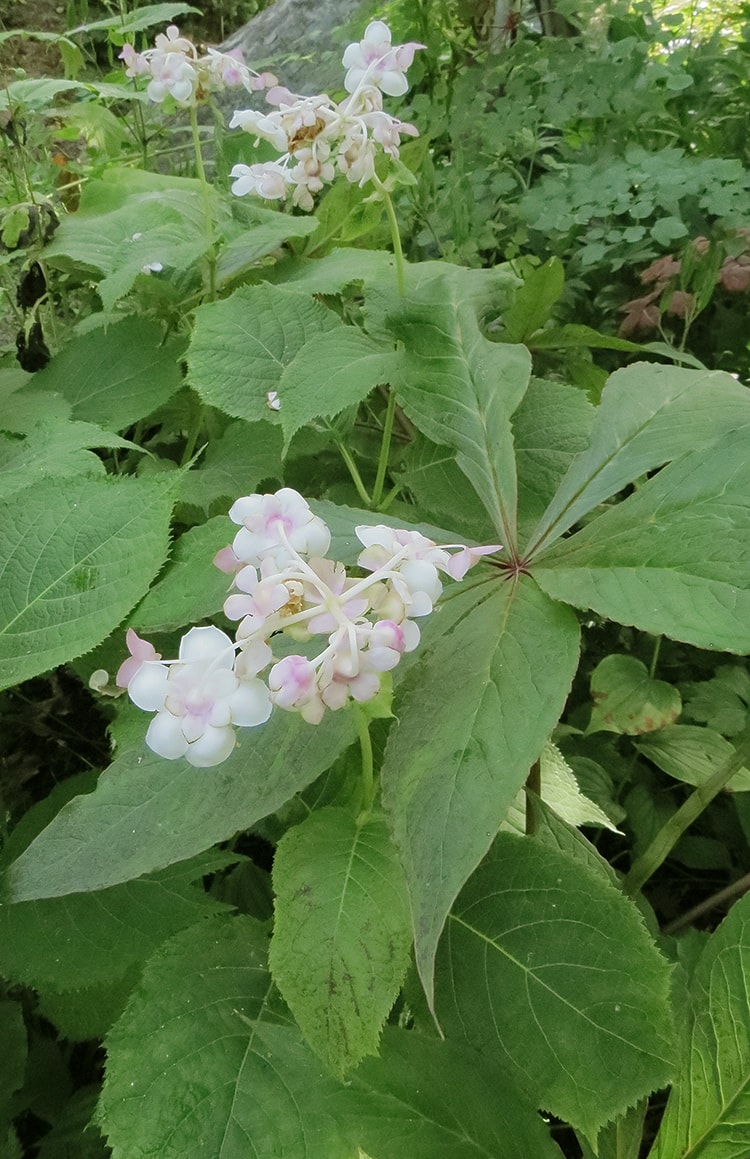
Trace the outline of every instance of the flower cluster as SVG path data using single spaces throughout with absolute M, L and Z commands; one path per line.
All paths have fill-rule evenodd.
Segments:
M 402 135 L 419 136 L 415 127 L 392 116 L 383 109 L 382 94 L 397 96 L 407 92 L 406 69 L 411 65 L 416 50 L 425 47 L 415 42 L 393 47 L 389 27 L 380 20 L 369 24 L 362 41 L 348 46 L 342 59 L 347 71 L 344 83 L 348 96 L 338 104 L 327 95 L 299 96 L 280 86 L 270 88 L 266 98 L 274 111 L 236 110 L 229 128 L 239 127 L 272 144 L 283 155 L 277 160 L 250 165 L 238 164 L 232 170 L 232 192 L 239 196 L 254 193 L 265 199 L 283 199 L 291 189 L 293 203 L 304 210 L 312 210 L 314 196 L 340 172 L 351 182 L 362 186 L 375 177 L 375 161 L 379 150 L 397 159 Z
M 126 63 L 126 75 L 130 77 L 148 76 L 147 96 L 155 103 L 161 103 L 170 98 L 180 106 L 193 106 L 212 92 L 219 92 L 231 87 L 243 87 L 248 91 L 256 91 L 276 84 L 276 78 L 269 73 L 258 74 L 250 70 L 244 63 L 239 49 L 224 53 L 209 47 L 204 55 L 200 57 L 194 44 L 180 33 L 176 25 L 169 25 L 165 34 L 156 35 L 154 48 L 137 53 L 131 44 L 126 43 L 118 56 Z
M 238 622 L 235 641 L 217 627 L 193 627 L 182 639 L 177 660 L 165 661 L 131 630 L 127 639 L 130 656 L 118 670 L 117 681 L 138 707 L 155 713 L 145 738 L 151 750 L 170 760 L 183 756 L 194 766 L 207 767 L 223 762 L 235 747 L 235 726 L 254 726 L 266 722 L 274 707 L 299 714 L 310 724 L 319 724 L 327 710 L 339 710 L 351 701 L 368 702 L 379 693 L 382 676 L 417 646 L 421 635 L 417 620 L 429 614 L 442 591 L 441 573 L 458 580 L 484 555 L 500 550 L 499 545 L 474 548 L 458 544 L 438 545 L 417 531 L 362 525 L 354 530 L 363 547 L 357 562 L 365 577 L 349 576 L 343 564 L 326 557 L 331 541 L 329 529 L 295 490 L 284 488 L 274 494 L 256 494 L 238 499 L 228 514 L 239 528 L 231 545 L 218 553 L 214 564 L 235 578 L 224 608 L 227 619 Z

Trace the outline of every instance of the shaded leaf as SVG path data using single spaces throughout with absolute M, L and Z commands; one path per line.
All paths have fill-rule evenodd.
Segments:
M 500 833 L 486 859 L 462 892 L 448 922 L 437 965 L 437 1012 L 444 1030 L 466 1036 L 476 1049 L 496 1060 L 533 1103 L 565 1119 L 592 1140 L 604 1123 L 650 1091 L 665 1084 L 671 1076 L 673 1051 L 669 997 L 670 969 L 653 944 L 633 903 L 603 877 L 562 853 L 528 839 Z
M 531 555 L 537 554 L 590 511 L 638 477 L 700 446 L 708 445 L 724 433 L 750 420 L 750 397 L 745 387 L 723 372 L 707 372 L 639 363 L 613 374 L 604 390 L 592 430 L 589 448 L 573 461 L 558 491 L 530 539 Z
M 231 585 L 231 578 L 214 566 L 212 561 L 216 553 L 231 541 L 233 525 L 225 516 L 216 516 L 205 523 L 190 529 L 176 540 L 171 558 L 158 581 L 147 593 L 130 618 L 130 625 L 141 631 L 168 631 L 195 624 L 220 612 Z M 123 658 L 125 658 L 125 637 L 122 633 Z
M 641 739 L 636 748 L 655 765 L 670 776 L 688 784 L 697 786 L 706 782 L 734 756 L 735 748 L 731 743 L 713 729 L 689 725 L 673 725 Z M 750 791 L 750 770 L 743 767 L 727 784 L 728 791 Z
M 629 735 L 638 735 L 664 728 L 677 720 L 682 708 L 680 693 L 672 684 L 650 677 L 645 664 L 630 655 L 611 654 L 603 659 L 592 672 L 590 686 L 594 704 L 587 732 L 608 731 Z
M 16 683 L 82 654 L 103 640 L 141 597 L 166 556 L 169 518 L 173 501 L 169 483 L 129 478 L 70 481 L 63 492 L 56 480 L 47 480 L 15 496 L 11 504 L 0 505 L 0 575 L 2 579 L 0 605 L 0 688 Z
M 267 395 L 270 390 L 278 390 L 283 370 L 313 336 L 344 328 L 338 318 L 309 295 L 265 284 L 260 286 L 242 287 L 223 301 L 203 304 L 195 313 L 195 327 L 188 354 L 190 383 L 205 401 L 231 415 L 254 422 L 268 417 Z
M 412 271 L 406 292 L 398 310 L 393 309 L 388 321 L 391 332 L 404 343 L 397 398 L 410 419 L 434 442 L 455 448 L 457 465 L 467 475 L 487 509 L 498 532 L 506 545 L 514 544 L 516 515 L 516 477 L 510 417 L 524 395 L 530 376 L 530 356 L 525 347 L 490 342 L 481 332 L 477 314 L 478 304 L 468 289 L 470 275 L 480 272 L 428 263 L 428 269 Z
M 397 723 L 390 732 L 382 770 L 383 802 L 405 867 L 412 908 L 417 963 L 425 990 L 431 1001 L 434 956 L 446 916 L 457 894 L 488 849 L 506 813 L 561 712 L 578 660 L 578 627 L 569 610 L 546 599 L 533 583 L 525 579 L 515 584 L 488 583 L 454 596 L 441 607 L 436 633 L 405 679 L 403 696 L 395 705 Z
M 663 634 L 705 648 L 735 652 L 750 652 L 750 426 L 743 426 L 712 445 L 671 463 L 624 501 L 587 524 L 585 528 L 552 549 L 533 569 L 534 576 L 548 595 L 655 634 Z
M 328 808 L 312 813 L 304 823 L 289 830 L 277 847 L 274 860 L 275 924 L 270 957 L 271 973 L 309 1043 L 337 1074 L 357 1064 L 365 1054 L 376 1054 L 382 1026 L 398 994 L 408 965 L 411 940 L 408 901 L 401 870 L 383 818 L 376 815 L 360 824 L 344 809 Z
M 92 422 L 113 430 L 119 430 L 150 414 L 169 399 L 182 385 L 181 357 L 184 345 L 178 339 L 162 344 L 163 328 L 151 320 L 130 316 L 117 323 L 74 338 L 33 378 L 33 388 L 60 393 L 72 404 L 72 417 Z
M 296 716 L 276 712 L 264 726 L 241 732 L 239 748 L 221 765 L 207 773 L 180 760 L 168 762 L 143 749 L 123 753 L 100 778 L 95 792 L 72 800 L 11 867 L 8 878 L 10 896 L 16 901 L 103 889 L 184 860 L 245 829 L 276 810 L 328 768 L 355 736 L 350 713 L 329 714 L 317 728 L 309 725 Z
M 682 1006 L 680 1067 L 650 1159 L 685 1159 L 693 1155 L 706 1159 L 744 1159 L 750 1134 L 750 1009 L 746 1000 L 750 983 L 750 895 L 736 902 L 730 912 L 703 949 L 691 979 L 687 1006 Z

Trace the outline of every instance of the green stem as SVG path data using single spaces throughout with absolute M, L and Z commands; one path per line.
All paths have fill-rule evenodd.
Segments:
M 390 452 L 396 406 L 396 396 L 392 387 L 389 392 L 377 470 L 372 499 L 372 506 L 379 511 L 383 495 L 384 486 Z
M 652 680 L 655 674 L 661 647 L 662 639 L 661 635 L 656 638 L 649 670 L 649 676 Z
M 196 105 L 191 105 L 190 110 L 190 119 L 192 139 L 197 173 L 201 186 L 206 232 L 209 243 L 207 258 L 209 277 L 209 299 L 213 301 L 216 297 L 216 256 L 214 246 L 214 231 L 210 197 L 210 188 L 207 181 L 202 155 Z
M 373 181 L 381 195 L 386 209 L 391 235 L 395 260 L 397 280 L 399 295 L 403 297 L 405 290 L 405 263 L 398 224 L 392 200 L 389 193 L 383 184 L 378 178 L 374 176 Z
M 366 507 L 372 508 L 373 502 L 364 484 L 352 454 L 342 442 L 337 441 L 336 445 L 348 469 L 360 498 Z
M 624 880 L 624 886 L 629 893 L 634 894 L 638 892 L 669 855 L 679 839 L 741 768 L 750 762 L 750 729 L 746 729 L 735 743 L 735 753 L 703 784 L 695 788 L 685 802 L 667 821 L 641 856 L 636 859 Z
M 354 709 L 356 716 L 357 726 L 362 758 L 362 784 L 363 788 L 362 809 L 357 819 L 357 824 L 362 825 L 368 820 L 374 799 L 375 791 L 373 756 L 372 744 L 369 732 L 369 719 L 360 704 L 355 704 Z

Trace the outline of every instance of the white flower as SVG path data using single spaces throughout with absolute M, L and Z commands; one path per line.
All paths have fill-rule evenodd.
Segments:
M 330 544 L 330 533 L 324 521 L 313 514 L 304 498 L 291 488 L 283 488 L 274 494 L 256 494 L 238 499 L 232 506 L 229 513 L 230 519 L 241 527 L 232 544 L 235 555 L 244 562 L 258 568 L 263 559 L 271 557 L 278 562 L 288 560 L 297 552 L 308 555 L 324 556 Z
M 147 95 L 154 103 L 162 103 L 169 95 L 179 104 L 187 106 L 195 103 L 195 95 L 198 89 L 199 81 L 198 73 L 191 63 L 179 53 L 175 51 L 154 56 L 150 62 L 152 79 L 147 88 Z
M 402 96 L 409 89 L 405 71 L 412 63 L 416 50 L 426 48 L 422 44 L 411 42 L 401 46 L 393 47 L 391 41 L 391 31 L 383 21 L 373 21 L 367 27 L 363 40 L 349 45 L 344 52 L 342 63 L 348 70 L 344 84 L 347 91 L 353 94 L 363 82 L 375 85 L 389 96 Z
M 128 683 L 128 694 L 137 707 L 156 713 L 146 734 L 146 742 L 153 751 L 168 760 L 184 756 L 195 767 L 209 767 L 220 763 L 230 755 L 235 745 L 234 725 L 254 726 L 267 721 L 272 709 L 268 690 L 262 681 L 253 677 L 240 679 L 235 671 L 235 644 L 217 627 L 192 628 L 181 640 L 178 660 L 171 663 L 145 660 Z
M 235 196 L 244 196 L 251 193 L 255 193 L 267 200 L 273 200 L 285 197 L 291 181 L 287 170 L 277 162 L 269 161 L 250 165 L 238 164 L 233 167 L 229 175 L 234 181 L 231 191 Z

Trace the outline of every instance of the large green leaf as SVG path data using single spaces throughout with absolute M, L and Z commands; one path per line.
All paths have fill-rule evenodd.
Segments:
M 180 487 L 180 500 L 206 509 L 214 508 L 218 500 L 225 498 L 227 511 L 236 498 L 253 493 L 262 481 L 270 478 L 281 479 L 281 463 L 282 435 L 279 427 L 268 422 L 251 423 L 237 421 L 230 424 L 218 439 L 211 440 L 198 467 L 185 473 L 182 477 Z M 227 529 L 232 526 L 227 520 Z
M 154 262 L 167 269 L 187 270 L 212 243 L 206 232 L 204 200 L 200 182 L 192 179 L 161 175 L 140 170 L 112 168 L 85 186 L 77 213 L 66 216 L 44 253 L 46 259 L 61 267 L 86 265 L 102 276 L 98 289 L 104 309 L 108 310 L 131 289 L 137 277 Z M 217 194 L 212 194 L 212 212 L 216 221 L 229 214 Z
M 391 729 L 382 772 L 383 800 L 406 872 L 412 908 L 417 963 L 426 992 L 431 1001 L 434 957 L 445 919 L 458 892 L 487 851 L 505 815 L 560 715 L 578 660 L 578 627 L 570 610 L 547 599 L 527 576 L 516 583 L 488 583 L 455 596 L 440 610 L 439 631 L 405 679 L 406 693 L 396 705 L 397 724 Z
M 167 555 L 168 529 L 173 497 L 169 482 L 124 478 L 71 480 L 63 491 L 55 479 L 46 480 L 14 496 L 11 502 L 0 507 L 0 688 L 12 685 L 86 652 L 106 637 L 142 596 Z
M 129 618 L 130 625 L 140 632 L 168 631 L 192 625 L 220 613 L 230 588 L 231 578 L 214 566 L 212 561 L 217 552 L 231 541 L 234 525 L 224 516 L 216 516 L 205 523 L 190 529 L 177 539 L 172 555 L 157 583 L 147 592 L 144 598 Z
M 33 388 L 60 393 L 72 404 L 72 417 L 99 424 L 118 431 L 150 414 L 171 397 L 182 383 L 180 360 L 184 344 L 176 339 L 163 344 L 163 328 L 151 320 L 130 316 L 115 324 L 94 330 L 69 342 L 33 380 Z
M 98 1120 L 108 1138 L 114 1159 L 239 1159 L 271 1159 L 355 1159 L 354 1147 L 344 1139 L 325 1104 L 338 1089 L 334 1079 L 323 1074 L 319 1060 L 304 1046 L 274 995 L 264 958 L 268 939 L 263 925 L 241 917 L 230 920 L 210 920 L 179 935 L 152 959 L 129 1006 L 107 1039 L 108 1063 Z
M 16 904 L 0 903 L 0 976 L 15 982 L 21 982 L 40 990 L 67 991 L 105 984 L 123 976 L 134 964 L 142 961 L 172 934 L 223 908 L 220 902 L 192 883 L 220 867 L 223 859 L 204 856 L 153 875 L 104 890 Z
M 603 391 L 588 449 L 575 459 L 530 540 L 530 555 L 536 555 L 595 507 L 640 476 L 696 448 L 709 444 L 723 433 L 750 421 L 750 393 L 731 376 L 722 372 L 705 372 L 651 364 L 636 364 L 614 374 Z
M 346 1098 L 341 1098 L 341 1116 L 354 1119 L 352 1133 L 370 1159 L 560 1159 L 561 1154 L 543 1122 L 510 1081 L 491 1062 L 460 1045 L 389 1026 L 384 1033 L 380 1059 L 365 1060 L 355 1072 Z
M 750 1008 L 747 997 L 750 984 L 750 895 L 736 902 L 727 917 L 711 937 L 700 956 L 691 979 L 688 1009 L 683 1008 L 680 1067 L 650 1159 L 746 1159 L 750 1134 Z
M 592 1139 L 604 1123 L 670 1078 L 672 1066 L 671 1020 L 669 1002 L 670 968 L 654 946 L 633 903 L 602 876 L 553 848 L 525 838 L 500 833 L 486 859 L 462 892 L 448 921 L 436 969 L 437 1013 L 446 1034 L 465 1035 L 475 1048 L 497 1061 L 536 1105 L 566 1120 Z
M 476 272 L 431 264 L 419 277 L 413 270 L 404 299 L 388 320 L 391 332 L 404 341 L 401 375 L 398 382 L 398 399 L 408 416 L 432 441 L 455 448 L 457 463 L 471 481 L 507 547 L 515 542 L 516 504 L 516 475 L 510 417 L 524 395 L 530 376 L 530 356 L 525 347 L 490 342 L 480 330 L 477 301 L 472 298 L 468 283 Z
M 361 403 L 378 384 L 387 383 L 396 373 L 398 360 L 393 350 L 375 343 L 354 326 L 345 327 L 313 336 L 299 351 L 283 372 L 279 383 L 280 417 L 287 447 L 294 433 L 312 419 L 322 416 L 332 418 L 348 407 Z
M 111 447 L 133 448 L 133 444 L 91 423 L 71 422 L 66 419 L 52 418 L 35 424 L 23 438 L 0 432 L 0 499 L 4 500 L 29 486 L 29 481 L 50 477 L 67 478 L 83 475 L 103 475 L 105 470 L 102 460 L 88 448 Z
M 318 727 L 310 726 L 295 715 L 276 712 L 266 724 L 240 733 L 240 745 L 222 765 L 208 771 L 193 768 L 181 760 L 167 762 L 143 749 L 123 753 L 102 776 L 94 793 L 71 800 L 9 870 L 9 888 L 13 900 L 27 900 L 107 888 L 188 858 L 250 826 L 276 810 L 328 768 L 355 736 L 351 713 L 329 714 Z
M 518 479 L 518 535 L 521 545 L 539 520 L 553 497 L 572 460 L 588 446 L 590 431 L 596 412 L 581 390 L 556 382 L 532 378 L 527 391 L 512 418 L 512 423 Z
M 194 332 L 188 354 L 189 376 L 191 384 L 205 401 L 231 415 L 253 422 L 269 417 L 267 392 L 278 389 L 283 370 L 313 336 L 344 328 L 336 315 L 306 294 L 265 284 L 260 286 L 243 287 L 222 301 L 204 304 L 196 311 Z
M 750 424 L 732 432 L 710 446 L 671 463 L 620 504 L 599 516 L 570 538 L 555 546 L 532 571 L 541 587 L 553 597 L 655 634 L 663 634 L 704 648 L 744 653 L 750 648 Z
M 411 941 L 408 901 L 401 869 L 383 817 L 375 815 L 359 825 L 345 809 L 327 808 L 313 813 L 304 823 L 288 831 L 278 846 L 274 857 L 275 924 L 270 957 L 272 975 L 310 1044 L 337 1074 L 357 1064 L 364 1055 L 376 1053 L 381 1029 L 401 987 L 409 960 Z

